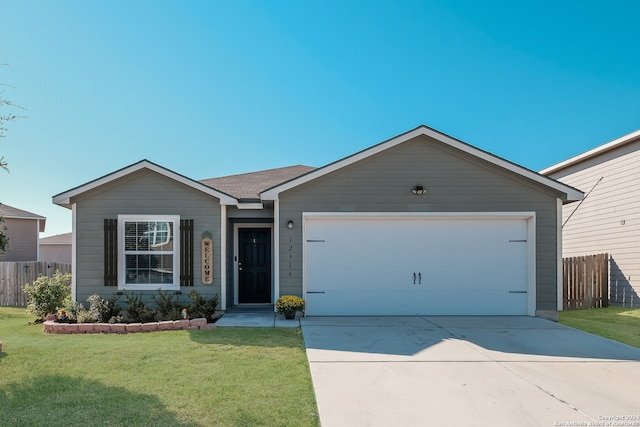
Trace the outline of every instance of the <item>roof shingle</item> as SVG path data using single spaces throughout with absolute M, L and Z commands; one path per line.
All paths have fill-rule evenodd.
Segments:
M 259 194 L 263 191 L 274 186 L 278 185 L 305 174 L 316 169 L 315 167 L 300 165 L 291 166 L 254 172 L 200 180 L 200 182 L 219 191 L 226 193 L 240 200 L 260 200 Z

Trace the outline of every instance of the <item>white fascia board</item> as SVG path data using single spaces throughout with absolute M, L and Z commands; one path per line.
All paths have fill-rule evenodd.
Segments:
M 566 195 L 566 201 L 573 201 L 582 200 L 584 194 L 578 190 L 547 177 L 505 160 L 492 154 L 455 139 L 447 135 L 425 126 L 421 126 L 398 136 L 323 167 L 276 187 L 267 190 L 260 195 L 263 200 L 276 200 L 280 193 L 347 166 L 405 142 L 416 137 L 424 135 L 432 138 L 481 159 L 560 192 Z
M 72 272 L 71 283 L 71 294 L 72 300 L 77 302 L 77 214 L 76 205 L 75 203 L 71 205 L 72 215 L 72 249 L 71 268 Z
M 491 211 L 485 212 L 417 212 L 302 212 L 303 221 L 310 220 L 332 220 L 336 219 L 343 220 L 358 220 L 360 221 L 370 219 L 377 220 L 381 219 L 400 220 L 448 219 L 462 219 L 466 220 L 471 219 L 528 219 L 535 218 L 536 212 L 532 211 L 512 212 Z
M 633 141 L 640 136 L 640 130 L 628 134 L 588 151 L 551 166 L 540 171 L 540 174 L 546 175 L 551 174 L 560 170 L 601 154 Z
M 241 210 L 248 209 L 255 210 L 259 210 L 263 209 L 263 204 L 260 202 L 249 202 L 251 203 L 238 202 L 237 204 L 237 208 Z
M 227 265 L 226 261 L 227 257 L 227 247 L 226 243 L 227 229 L 227 206 L 221 204 L 220 207 L 221 216 L 220 223 L 220 261 L 221 271 L 220 275 L 221 291 L 221 310 L 226 311 L 227 291 L 226 280 L 227 282 Z
M 53 196 L 53 203 L 62 206 L 69 208 L 73 197 L 96 188 L 140 170 L 147 169 L 188 186 L 197 190 L 218 198 L 223 205 L 236 205 L 238 201 L 234 198 L 226 194 L 179 174 L 146 160 L 144 160 L 75 188 L 63 193 Z

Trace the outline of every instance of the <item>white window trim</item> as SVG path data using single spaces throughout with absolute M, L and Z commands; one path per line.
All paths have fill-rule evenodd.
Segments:
M 155 290 L 159 289 L 166 290 L 180 290 L 180 266 L 179 262 L 180 256 L 180 216 L 176 215 L 118 215 L 118 264 L 119 268 L 118 277 L 118 290 Z M 150 284 L 126 284 L 125 242 L 125 231 L 124 222 L 172 222 L 174 239 L 173 252 L 173 284 L 164 283 Z

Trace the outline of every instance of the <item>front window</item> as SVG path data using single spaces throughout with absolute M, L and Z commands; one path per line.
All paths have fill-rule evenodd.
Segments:
M 179 227 L 179 216 L 159 216 L 121 215 L 118 219 L 120 242 L 120 264 L 121 268 L 119 284 L 119 289 L 179 289 L 178 274 L 179 268 L 178 263 L 179 235 L 176 231 Z

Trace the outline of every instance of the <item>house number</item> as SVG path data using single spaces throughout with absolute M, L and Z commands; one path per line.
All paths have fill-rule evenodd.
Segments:
M 288 251 L 290 260 L 291 261 L 292 260 L 292 256 L 293 246 L 291 245 L 289 245 Z M 289 265 L 288 277 L 292 277 L 292 273 L 291 266 L 292 268 L 292 263 L 290 262 Z M 292 243 L 292 239 L 290 236 L 289 241 L 289 243 Z
M 212 239 L 207 237 L 202 239 L 201 249 L 202 259 L 202 283 L 206 285 L 211 285 L 213 282 L 213 244 Z

